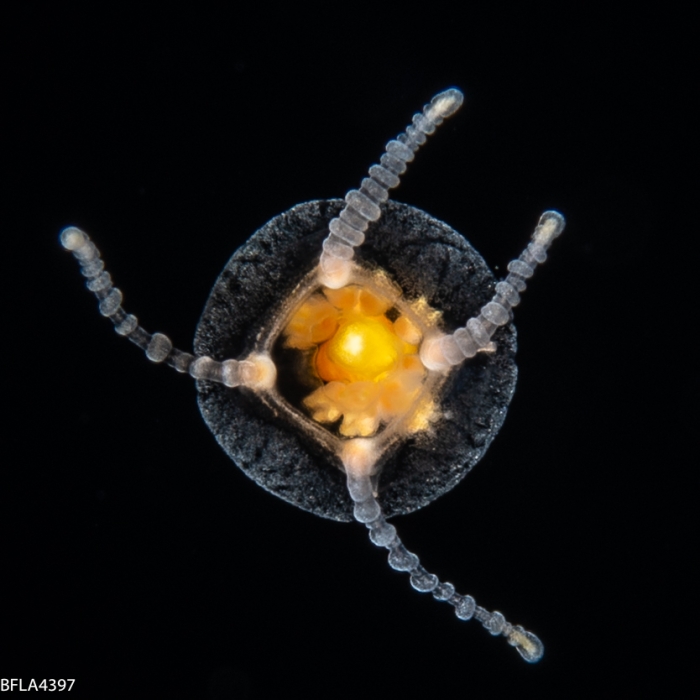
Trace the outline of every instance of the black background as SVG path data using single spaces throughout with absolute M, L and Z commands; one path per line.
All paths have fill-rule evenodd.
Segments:
M 697 268 L 691 248 L 698 229 L 687 205 L 697 200 L 696 110 L 697 60 L 684 16 L 635 11 L 634 17 L 496 6 L 487 14 L 467 8 L 464 22 L 445 7 L 404 17 L 359 7 L 325 15 L 300 8 L 271 9 L 265 21 L 246 18 L 247 7 L 221 5 L 160 13 L 117 7 L 86 14 L 65 6 L 33 4 L 3 20 L 3 300 L 5 379 L 0 677 L 7 678 L 77 678 L 72 697 L 264 698 L 473 696 L 586 697 L 605 689 L 619 697 L 680 697 L 696 659 L 697 523 L 697 456 L 688 448 L 697 424 L 697 341 L 692 340 Z M 519 383 L 505 426 L 482 462 L 459 487 L 423 511 L 395 520 L 406 545 L 421 556 L 427 568 L 539 635 L 547 646 L 543 661 L 529 667 L 506 644 L 410 588 L 358 526 L 324 521 L 273 498 L 247 479 L 222 453 L 198 415 L 194 383 L 164 367 L 154 367 L 99 316 L 73 261 L 58 245 L 59 230 L 79 224 L 95 239 L 131 313 L 187 351 L 211 285 L 232 252 L 269 218 L 304 200 L 344 196 L 431 95 L 453 84 L 465 90 L 465 104 L 420 153 L 394 197 L 430 212 L 466 235 L 498 275 L 525 244 L 541 211 L 556 207 L 569 221 L 517 310 Z

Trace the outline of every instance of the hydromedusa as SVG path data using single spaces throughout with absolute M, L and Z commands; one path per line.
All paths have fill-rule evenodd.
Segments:
M 357 190 L 350 190 L 343 200 L 312 201 L 296 206 L 267 223 L 234 254 L 215 283 L 196 331 L 193 354 L 174 348 L 166 334 L 146 332 L 122 306 L 122 293 L 114 286 L 95 245 L 83 231 L 73 226 L 61 231 L 61 244 L 75 256 L 103 315 L 112 320 L 116 331 L 144 350 L 149 360 L 166 364 L 196 379 L 200 411 L 216 439 L 236 464 L 263 488 L 295 505 L 325 518 L 364 523 L 374 544 L 387 550 L 391 568 L 409 573 L 411 586 L 453 606 L 458 619 L 477 619 L 492 635 L 503 635 L 527 662 L 540 660 L 544 646 L 534 634 L 508 622 L 500 611 L 489 611 L 424 569 L 418 557 L 406 548 L 388 517 L 418 510 L 455 486 L 483 455 L 502 424 L 516 384 L 514 310 L 537 265 L 545 261 L 550 244 L 564 229 L 564 218 L 555 210 L 543 213 L 524 252 L 509 264 L 506 279 L 497 282 L 479 254 L 455 230 L 418 209 L 389 200 L 389 194 L 430 134 L 462 105 L 462 92 L 453 88 L 436 95 L 397 138 L 388 142 L 384 153 Z

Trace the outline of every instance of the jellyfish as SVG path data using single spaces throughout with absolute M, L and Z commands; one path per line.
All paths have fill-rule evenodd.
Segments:
M 88 289 L 97 297 L 100 313 L 111 320 L 117 332 L 141 348 L 152 362 L 163 363 L 196 379 L 200 412 L 212 433 L 233 462 L 261 487 L 292 504 L 321 517 L 364 524 L 374 545 L 387 550 L 389 567 L 408 574 L 411 587 L 453 607 L 459 620 L 477 619 L 491 635 L 502 635 L 528 663 L 540 660 L 544 647 L 536 635 L 510 622 L 498 611 L 489 611 L 423 567 L 418 556 L 407 549 L 389 518 L 418 510 L 456 486 L 483 455 L 503 423 L 516 380 L 514 310 L 535 268 L 546 260 L 548 247 L 565 227 L 561 213 L 544 211 L 525 250 L 509 264 L 506 278 L 497 282 L 481 257 L 462 235 L 423 211 L 388 198 L 417 152 L 442 122 L 459 110 L 464 95 L 454 87 L 435 96 L 401 134 L 387 143 L 385 151 L 358 188 L 348 192 L 343 200 L 320 200 L 298 204 L 264 225 L 233 255 L 215 283 L 196 330 L 193 354 L 175 348 L 164 333 L 149 333 L 122 306 L 122 295 L 105 269 L 99 251 L 85 232 L 71 225 L 60 233 L 61 244 L 77 258 Z

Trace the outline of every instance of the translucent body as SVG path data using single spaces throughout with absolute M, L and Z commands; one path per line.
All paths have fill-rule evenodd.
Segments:
M 96 247 L 82 231 L 72 227 L 62 232 L 61 243 L 74 254 L 103 315 L 111 319 L 117 332 L 141 347 L 150 361 L 166 363 L 197 379 L 201 412 L 220 444 L 240 467 L 263 487 L 302 508 L 339 520 L 354 519 L 369 528 L 371 542 L 387 549 L 391 568 L 409 573 L 412 588 L 452 605 L 459 620 L 477 619 L 493 635 L 503 634 L 529 663 L 540 659 L 544 648 L 536 636 L 508 622 L 499 611 L 489 612 L 423 568 L 418 557 L 407 549 L 385 517 L 418 509 L 454 486 L 481 456 L 501 425 L 515 385 L 513 311 L 537 265 L 545 261 L 547 248 L 565 227 L 561 214 L 545 211 L 526 250 L 510 264 L 508 277 L 497 284 L 478 254 L 458 234 L 419 210 L 388 202 L 388 194 L 429 134 L 460 107 L 463 97 L 457 89 L 451 89 L 437 95 L 396 139 L 389 142 L 379 164 L 371 167 L 359 190 L 350 190 L 343 201 L 311 202 L 298 206 L 267 224 L 232 258 L 215 285 L 197 330 L 194 355 L 175 349 L 165 334 L 149 334 L 122 307 L 122 295 L 105 271 Z M 306 384 L 330 387 L 376 382 L 400 361 L 402 344 L 415 342 L 422 371 L 403 407 L 369 423 L 343 431 L 349 409 L 329 408 L 306 416 L 293 394 Z M 333 307 L 333 293 L 353 295 L 356 288 L 384 305 L 381 319 L 355 315 L 343 331 L 343 315 L 304 326 L 322 292 Z M 283 336 L 298 351 L 330 338 L 328 322 L 341 327 L 337 343 L 326 348 L 326 358 L 301 370 L 286 365 Z M 338 435 L 329 424 L 343 415 Z M 389 313 L 397 315 L 396 336 L 394 330 Z M 297 376 L 295 387 L 285 380 Z
M 438 398 L 441 416 L 431 431 L 414 436 L 410 442 L 398 441 L 385 456 L 376 486 L 386 516 L 413 512 L 455 487 L 484 454 L 502 424 L 515 387 L 515 330 L 510 324 L 498 330 L 496 352 L 481 354 L 450 377 Z M 245 393 L 231 392 L 219 383 L 198 383 L 200 411 L 218 441 L 234 462 L 264 488 L 299 507 L 336 520 L 351 521 L 354 507 L 347 493 L 341 460 L 330 436 L 293 408 L 283 409 L 253 400 Z M 260 328 L 274 327 L 278 317 L 285 314 L 280 300 L 289 297 L 314 266 L 307 253 L 317 248 L 330 219 L 343 207 L 342 199 L 301 204 L 265 225 L 229 261 L 214 287 L 195 334 L 195 353 L 217 359 L 267 351 L 267 344 L 260 342 Z M 493 294 L 496 282 L 480 255 L 449 226 L 412 207 L 391 202 L 384 206 L 382 219 L 368 228 L 366 245 L 358 249 L 357 258 L 365 265 L 381 268 L 397 280 L 409 300 L 423 296 L 430 305 L 439 305 L 443 313 L 441 323 L 448 327 L 478 312 Z M 284 383 L 289 375 L 281 342 L 279 351 L 272 350 L 273 361 L 280 367 L 278 389 L 285 398 Z

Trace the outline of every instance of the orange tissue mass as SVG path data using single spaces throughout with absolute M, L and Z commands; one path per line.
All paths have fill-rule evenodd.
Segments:
M 423 382 L 425 370 L 417 355 L 420 332 L 402 315 L 392 323 L 386 315 L 391 306 L 390 302 L 355 284 L 337 290 L 323 289 L 323 294 L 314 294 L 300 306 L 285 329 L 286 346 L 303 350 L 316 348 L 312 367 L 325 383 L 304 399 L 304 403 L 318 422 L 334 422 L 341 418 L 340 434 L 347 437 L 372 436 L 382 424 L 404 414 L 411 408 Z

